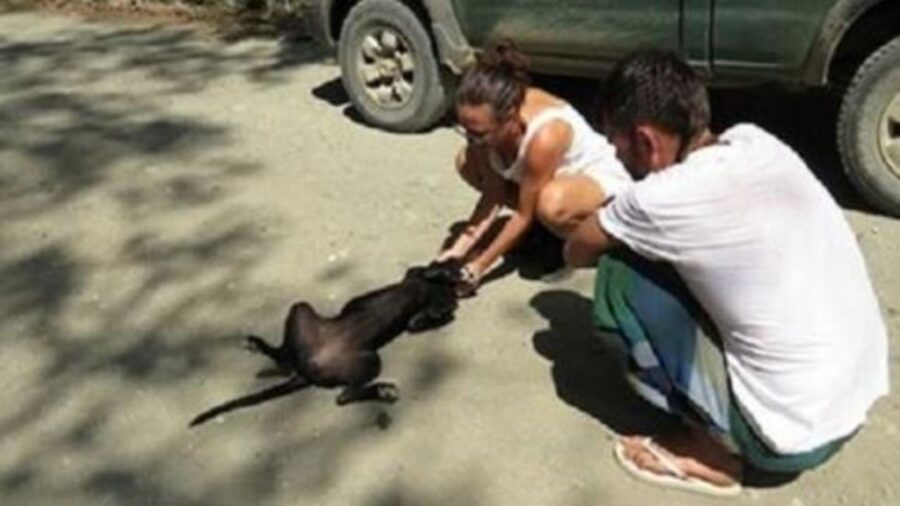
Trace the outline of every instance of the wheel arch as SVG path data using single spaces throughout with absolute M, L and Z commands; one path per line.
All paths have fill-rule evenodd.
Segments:
M 440 63 L 459 75 L 473 59 L 474 53 L 465 36 L 460 26 L 451 2 L 444 0 L 395 0 L 408 6 L 419 17 L 430 36 Z M 332 41 L 337 42 L 345 19 L 354 6 L 363 0 L 325 0 L 330 3 L 326 6 L 328 34 Z
M 895 37 L 900 34 L 900 2 L 889 0 L 838 0 L 829 12 L 806 60 L 804 75 L 804 82 L 815 85 L 829 85 L 846 86 L 854 73 L 868 56 Z

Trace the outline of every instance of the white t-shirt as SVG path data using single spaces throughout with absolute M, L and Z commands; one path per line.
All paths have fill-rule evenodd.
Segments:
M 867 271 L 854 235 L 838 206 L 794 151 L 758 127 L 742 123 L 724 133 L 717 144 L 695 151 L 682 163 L 653 174 L 621 192 L 599 215 L 602 228 L 641 255 L 672 263 L 721 332 L 731 386 L 748 419 L 776 451 L 789 454 L 807 451 L 851 433 L 865 421 L 867 410 L 889 389 L 887 334 Z

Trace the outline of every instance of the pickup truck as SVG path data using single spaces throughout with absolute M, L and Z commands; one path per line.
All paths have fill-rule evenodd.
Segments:
M 844 169 L 859 192 L 876 208 L 900 217 L 900 0 L 353 0 L 299 0 L 305 21 L 313 36 L 335 51 L 342 73 L 342 81 L 355 108 L 371 124 L 394 131 L 418 131 L 434 125 L 448 112 L 456 80 L 480 49 L 496 38 L 511 38 L 530 56 L 534 70 L 545 73 L 600 78 L 621 57 L 644 47 L 676 50 L 715 86 L 740 86 L 774 82 L 793 88 L 827 88 L 840 95 L 841 105 L 834 129 Z

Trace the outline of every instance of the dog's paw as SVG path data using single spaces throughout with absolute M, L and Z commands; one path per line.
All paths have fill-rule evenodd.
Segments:
M 338 396 L 335 401 L 338 406 L 343 406 L 355 401 L 359 398 L 355 393 L 348 390 L 343 390 Z
M 262 338 L 258 336 L 254 335 L 249 335 L 244 338 L 243 344 L 243 348 L 247 351 L 253 353 L 262 353 L 264 342 Z
M 386 383 L 381 383 L 376 385 L 375 386 L 377 399 L 382 402 L 393 403 L 399 400 L 399 390 L 394 384 Z
M 399 398 L 399 392 L 397 388 L 394 384 L 383 382 L 369 384 L 363 387 L 349 387 L 343 390 L 336 399 L 336 405 L 343 406 L 352 403 L 358 402 L 373 401 L 388 403 L 395 403 Z

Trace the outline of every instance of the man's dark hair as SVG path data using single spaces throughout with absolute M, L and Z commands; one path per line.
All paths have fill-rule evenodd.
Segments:
M 680 137 L 684 148 L 698 135 L 708 128 L 710 123 L 710 107 L 706 87 L 696 72 L 675 53 L 664 51 L 644 51 L 636 53 L 620 62 L 606 80 L 600 95 L 600 118 L 610 130 L 617 132 L 631 132 L 638 124 L 647 123 L 663 128 Z

